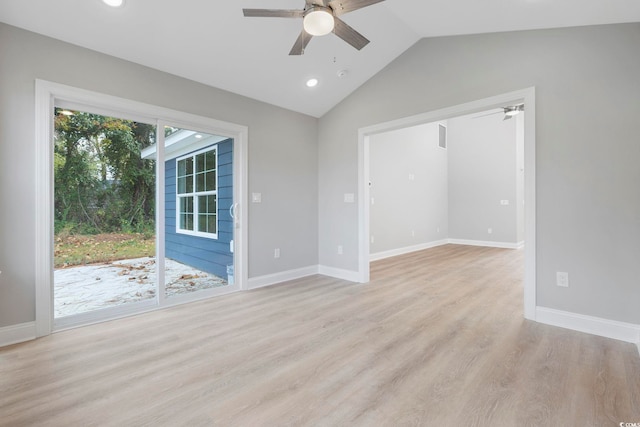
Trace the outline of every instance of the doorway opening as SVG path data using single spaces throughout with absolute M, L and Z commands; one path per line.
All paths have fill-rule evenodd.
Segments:
M 370 126 L 359 130 L 359 271 L 360 281 L 364 283 L 369 281 L 371 242 L 371 156 L 371 142 L 376 135 L 426 124 L 442 122 L 456 117 L 479 113 L 509 105 L 524 104 L 526 108 L 523 123 L 523 199 L 524 203 L 522 240 L 526 241 L 525 254 L 524 301 L 524 318 L 535 319 L 535 91 L 533 87 L 523 90 L 509 93 L 431 112 Z M 435 233 L 433 242 L 442 243 L 443 239 L 438 239 L 437 234 L 445 231 L 435 226 L 430 232 Z M 436 148 L 441 149 L 439 135 L 435 135 Z M 411 180 L 413 173 L 406 171 L 405 180 Z M 498 202 L 509 199 L 501 197 Z M 484 230 L 489 231 L 490 226 Z

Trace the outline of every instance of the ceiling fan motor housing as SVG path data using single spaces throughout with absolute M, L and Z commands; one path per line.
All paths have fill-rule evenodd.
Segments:
M 322 6 L 314 5 L 304 11 L 303 26 L 306 32 L 314 36 L 320 36 L 325 35 L 333 31 L 335 23 L 332 8 Z

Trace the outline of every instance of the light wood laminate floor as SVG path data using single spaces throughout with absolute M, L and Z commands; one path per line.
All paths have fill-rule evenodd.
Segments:
M 363 286 L 318 275 L 262 289 L 229 295 L 133 317 L 63 332 L 35 341 L 0 349 L 0 426 L 428 426 L 617 426 L 622 422 L 640 422 L 640 358 L 635 345 L 525 321 L 522 315 L 522 251 L 448 245 L 372 263 L 372 282 Z

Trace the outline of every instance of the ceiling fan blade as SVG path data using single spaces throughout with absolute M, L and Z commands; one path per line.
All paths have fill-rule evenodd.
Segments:
M 303 29 L 293 46 L 289 54 L 290 55 L 302 55 L 307 45 L 313 36 L 309 34 Z
M 243 9 L 243 13 L 245 17 L 271 17 L 294 18 L 303 18 L 304 10 L 295 10 L 273 9 Z
M 338 16 L 381 2 L 385 0 L 331 0 L 326 2 L 331 8 L 334 12 L 335 16 Z
M 358 50 L 360 50 L 369 43 L 369 40 L 367 39 L 339 18 L 334 17 L 335 24 L 334 31 L 335 34 L 349 44 Z
M 505 118 L 504 116 L 503 121 L 511 119 L 513 116 L 511 115 L 505 115 Z

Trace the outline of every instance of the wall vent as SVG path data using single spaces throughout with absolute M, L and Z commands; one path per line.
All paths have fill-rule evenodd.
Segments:
M 439 127 L 439 147 L 445 149 L 447 148 L 447 129 L 444 125 L 440 124 L 439 123 L 438 129 Z

